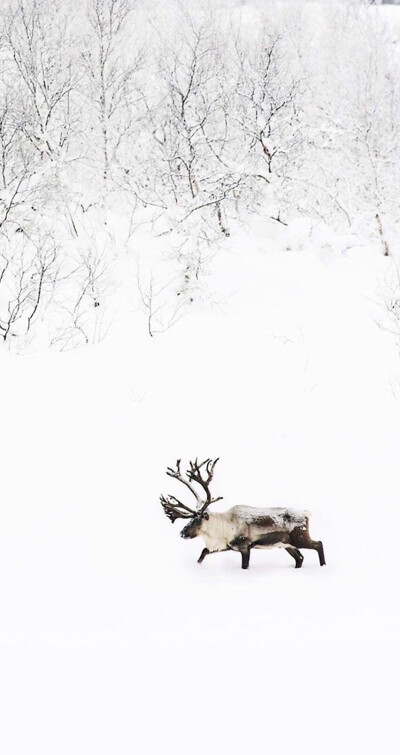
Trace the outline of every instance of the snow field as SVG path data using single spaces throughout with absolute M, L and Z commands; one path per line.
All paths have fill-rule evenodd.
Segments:
M 258 223 L 249 231 L 237 230 L 215 261 L 207 283 L 211 305 L 194 302 L 188 315 L 161 336 L 149 338 L 143 313 L 122 314 L 107 339 L 97 346 L 60 355 L 44 353 L 23 357 L 0 353 L 4 401 L 1 425 L 3 514 L 0 532 L 3 686 L 7 754 L 42 751 L 51 753 L 132 752 L 139 742 L 146 753 L 163 746 L 176 752 L 200 751 L 209 740 L 215 748 L 271 747 L 316 752 L 323 736 L 325 753 L 343 746 L 385 747 L 393 699 L 390 694 L 384 709 L 378 706 L 379 696 L 390 688 L 398 652 L 397 566 L 399 409 L 394 388 L 397 360 L 396 340 L 377 325 L 382 315 L 377 291 L 391 264 L 372 249 L 341 251 L 341 238 L 322 249 L 317 230 L 302 225 L 290 232 L 270 222 Z M 166 465 L 195 456 L 220 456 L 213 485 L 221 509 L 237 504 L 289 506 L 312 509 L 311 533 L 324 542 L 328 567 L 320 568 L 315 552 L 305 552 L 304 569 L 296 571 L 283 551 L 253 551 L 249 571 L 242 572 L 238 554 L 217 554 L 197 566 L 201 543 L 179 539 L 179 522 L 171 527 L 157 502 L 160 492 L 182 493 L 165 474 Z M 289 708 L 295 737 L 282 743 Z M 298 739 L 298 727 L 307 732 Z

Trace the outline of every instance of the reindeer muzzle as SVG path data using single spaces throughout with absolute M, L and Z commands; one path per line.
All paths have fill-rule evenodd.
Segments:
M 187 525 L 181 530 L 180 535 L 182 538 L 187 539 L 191 539 L 197 535 L 196 531 L 197 530 L 193 531 L 193 527 L 189 524 L 190 525 Z

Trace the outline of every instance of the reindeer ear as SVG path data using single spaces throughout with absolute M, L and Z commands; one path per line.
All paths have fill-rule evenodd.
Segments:
M 207 520 L 209 520 L 209 514 L 206 510 L 203 515 L 203 517 Z

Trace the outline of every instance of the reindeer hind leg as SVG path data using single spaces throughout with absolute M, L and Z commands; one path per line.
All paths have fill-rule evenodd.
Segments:
M 304 558 L 300 551 L 296 548 L 291 546 L 287 546 L 289 547 L 286 547 L 286 551 L 295 559 L 295 568 L 301 568 L 303 563 Z
M 319 558 L 320 565 L 322 566 L 326 564 L 324 553 L 323 545 L 321 541 L 314 541 L 310 536 L 307 530 L 300 528 L 296 528 L 292 530 L 290 537 L 290 541 L 291 545 L 298 549 L 298 548 L 305 549 L 311 549 L 317 551 Z
M 326 565 L 326 564 L 323 545 L 321 541 L 316 541 L 318 542 L 314 542 L 314 547 L 317 551 L 319 556 L 320 566 Z

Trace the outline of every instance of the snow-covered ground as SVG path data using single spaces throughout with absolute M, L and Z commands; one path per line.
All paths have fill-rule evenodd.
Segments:
M 0 87 L 1 177 L 0 414 L 0 755 L 108 755 L 225 753 L 390 754 L 396 751 L 400 620 L 398 574 L 400 410 L 399 71 L 400 9 L 349 0 L 217 0 L 137 3 L 102 2 L 7 0 L 0 24 L 2 80 Z M 238 552 L 220 553 L 196 564 L 204 543 L 180 539 L 181 522 L 171 525 L 160 507 L 159 494 L 184 495 L 165 470 L 181 457 L 183 468 L 193 458 L 219 457 L 212 486 L 219 512 L 234 505 L 311 509 L 311 534 L 324 543 L 327 565 L 320 568 L 316 552 L 306 551 L 301 571 L 284 550 L 252 551 L 249 570 L 242 571 Z M 106 36 L 111 40 L 105 68 L 101 63 Z M 98 97 L 105 70 L 106 98 Z
M 287 228 L 273 221 L 255 220 L 250 228 L 237 228 L 211 263 L 206 289 L 179 321 L 160 336 L 149 338 L 144 314 L 137 310 L 117 315 L 107 338 L 96 346 L 62 354 L 48 352 L 19 357 L 0 350 L 2 398 L 1 432 L 2 508 L 0 532 L 0 628 L 2 660 L 2 751 L 5 755 L 114 753 L 258 751 L 263 752 L 392 752 L 396 694 L 394 683 L 399 650 L 398 559 L 396 535 L 400 528 L 398 480 L 400 438 L 399 361 L 396 338 L 383 327 L 386 315 L 381 298 L 394 264 L 379 251 L 301 220 Z M 252 551 L 250 570 L 241 571 L 239 553 L 218 554 L 197 565 L 202 543 L 179 539 L 179 521 L 173 527 L 164 516 L 158 501 L 160 492 L 182 493 L 164 471 L 179 457 L 185 459 L 220 456 L 213 483 L 220 511 L 234 504 L 285 505 L 312 510 L 311 533 L 324 542 L 327 566 L 320 569 L 316 553 L 306 551 L 303 568 L 297 571 L 285 551 Z

